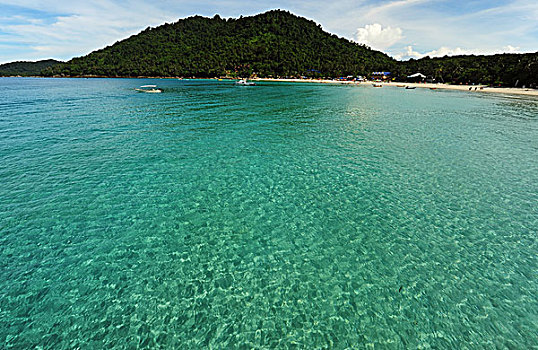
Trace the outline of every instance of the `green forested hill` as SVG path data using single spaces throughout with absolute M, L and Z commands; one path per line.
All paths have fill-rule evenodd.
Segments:
M 455 83 L 476 83 L 512 86 L 523 86 L 523 85 L 536 87 L 538 83 L 538 51 L 537 53 L 517 54 L 477 55 L 457 56 L 437 58 L 425 58 L 401 62 L 394 68 L 394 75 L 403 79 L 408 75 L 418 72 L 430 76 L 440 82 Z
M 261 77 L 290 77 L 305 76 L 334 77 L 350 75 L 370 76 L 373 71 L 391 71 L 392 77 L 403 81 L 407 75 L 420 72 L 441 82 L 460 84 L 470 83 L 497 84 L 511 86 L 536 86 L 538 82 L 538 53 L 443 57 L 404 61 L 396 61 L 385 54 L 325 32 L 314 22 L 282 10 L 273 10 L 256 16 L 233 19 L 222 19 L 217 15 L 212 18 L 194 16 L 154 28 L 149 28 L 136 35 L 90 54 L 44 70 L 43 75 L 128 77 L 147 76 L 159 76 L 212 77 L 228 75 L 237 76 L 248 76 L 254 73 Z
M 14 76 L 18 75 L 25 76 L 38 75 L 45 69 L 56 65 L 62 63 L 62 62 L 50 59 L 35 62 L 21 61 L 13 62 L 0 65 L 0 76 Z
M 72 76 L 87 75 L 114 76 L 184 76 L 211 77 L 229 74 L 246 75 L 256 73 L 260 76 L 297 76 L 301 75 L 336 76 L 352 74 L 368 74 L 376 70 L 387 70 L 397 62 L 385 54 L 325 32 L 314 22 L 294 15 L 286 11 L 274 10 L 256 16 L 233 19 L 223 19 L 216 15 L 213 19 L 196 16 L 180 20 L 175 23 L 147 29 L 140 33 L 106 48 L 93 52 L 86 56 L 72 59 L 67 63 L 48 70 L 46 74 L 51 75 L 60 74 Z

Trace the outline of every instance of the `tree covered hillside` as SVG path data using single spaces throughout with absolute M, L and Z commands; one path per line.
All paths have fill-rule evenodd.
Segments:
M 0 65 L 0 76 L 14 76 L 18 75 L 25 76 L 30 76 L 39 75 L 45 69 L 52 67 L 63 62 L 50 59 L 51 60 L 44 60 L 35 62 L 21 61 L 13 62 Z
M 412 60 L 399 63 L 395 69 L 394 75 L 402 79 L 411 74 L 418 72 L 434 78 L 439 82 L 453 83 L 458 84 L 476 83 L 512 86 L 522 87 L 523 85 L 536 87 L 538 83 L 538 51 L 537 53 L 519 54 L 502 54 L 486 56 L 482 55 L 452 56 L 453 57 L 431 58 L 428 57 L 417 60 Z
M 397 62 L 385 54 L 325 32 L 314 22 L 280 10 L 274 10 L 256 16 L 233 19 L 222 19 L 217 15 L 211 19 L 198 16 L 190 17 L 171 24 L 167 24 L 154 28 L 149 28 L 138 34 L 101 50 L 93 52 L 86 56 L 72 59 L 67 63 L 45 71 L 47 75 L 62 75 L 75 76 L 88 75 L 111 76 L 183 76 L 212 77 L 233 74 L 245 76 L 255 72 L 260 76 L 339 76 L 351 74 L 368 74 L 376 70 L 388 70 Z
M 480 55 L 459 56 L 402 61 L 397 61 L 383 53 L 326 32 L 314 22 L 282 10 L 273 10 L 256 16 L 233 19 L 222 19 L 217 15 L 212 18 L 197 16 L 182 19 L 177 22 L 147 29 L 138 34 L 83 57 L 74 58 L 66 63 L 50 67 L 41 73 L 47 76 L 98 76 L 121 77 L 156 76 L 212 77 L 225 76 L 249 76 L 254 73 L 261 77 L 334 77 L 350 75 L 361 75 L 368 76 L 375 71 L 390 71 L 394 79 L 405 80 L 406 76 L 419 72 L 442 82 L 460 84 L 474 83 L 534 87 L 538 85 L 538 53 L 522 54 Z

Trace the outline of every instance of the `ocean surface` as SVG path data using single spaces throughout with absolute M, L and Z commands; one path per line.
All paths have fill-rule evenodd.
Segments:
M 538 99 L 453 91 L 316 84 L 266 83 L 244 88 L 225 81 L 177 80 L 0 78 L 0 349 L 155 349 L 292 349 L 536 349 L 538 341 Z M 136 93 L 134 87 L 154 83 L 165 90 L 160 94 Z

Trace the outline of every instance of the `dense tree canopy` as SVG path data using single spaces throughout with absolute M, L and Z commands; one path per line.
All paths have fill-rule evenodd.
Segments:
M 0 76 L 12 76 L 16 75 L 27 76 L 33 76 L 38 75 L 45 69 L 54 66 L 62 62 L 54 60 L 50 59 L 51 60 L 45 60 L 34 62 L 20 61 L 8 63 L 0 65 Z
M 249 75 L 256 72 L 259 76 L 339 76 L 353 74 L 367 74 L 375 70 L 380 70 L 393 65 L 395 61 L 385 54 L 325 32 L 315 22 L 295 16 L 286 11 L 274 10 L 255 16 L 236 19 L 223 19 L 216 15 L 213 19 L 196 16 L 154 28 L 149 28 L 138 34 L 104 49 L 96 51 L 84 57 L 75 58 L 63 65 L 47 71 L 48 75 L 61 74 L 73 76 L 86 75 L 121 76 L 184 76 L 211 77 L 227 75 Z
M 431 58 L 427 57 L 419 60 L 412 60 L 399 63 L 395 68 L 394 75 L 404 80 L 406 76 L 418 72 L 424 74 L 440 82 L 463 84 L 473 83 L 478 84 L 487 84 L 513 86 L 528 86 L 536 87 L 538 80 L 538 51 L 537 53 L 519 54 L 502 54 L 486 56 L 482 55 L 454 56 L 450 57 L 446 56 L 441 58 Z
M 458 84 L 479 83 L 512 86 L 536 86 L 538 82 L 538 53 L 443 57 L 404 61 L 397 61 L 383 53 L 325 32 L 314 22 L 294 15 L 286 11 L 274 10 L 256 16 L 233 19 L 223 19 L 217 15 L 212 18 L 194 16 L 154 28 L 148 28 L 140 33 L 83 57 L 77 57 L 61 65 L 55 61 L 41 67 L 43 75 L 128 77 L 149 76 L 176 76 L 193 77 L 244 76 L 255 74 L 261 77 L 335 77 L 351 75 L 369 76 L 374 71 L 390 71 L 396 80 L 405 80 L 406 76 L 419 72 L 437 81 Z M 27 74 L 27 63 L 12 63 L 19 71 L 11 69 L 6 75 Z M 35 74 L 38 66 L 34 66 L 30 74 Z

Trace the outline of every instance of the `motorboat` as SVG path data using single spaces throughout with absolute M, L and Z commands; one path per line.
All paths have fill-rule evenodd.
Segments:
M 241 79 L 236 82 L 236 85 L 247 86 L 252 86 L 257 85 L 253 82 L 250 82 L 246 79 Z
M 142 85 L 144 86 L 140 86 L 140 88 L 135 88 L 135 90 L 139 92 L 150 93 L 160 93 L 163 91 L 160 89 L 156 87 L 158 86 L 154 85 Z
M 375 83 L 371 85 L 374 87 L 380 88 L 384 86 L 381 84 L 377 84 Z
M 405 90 L 406 89 L 414 89 L 417 87 L 413 86 L 406 86 Z

